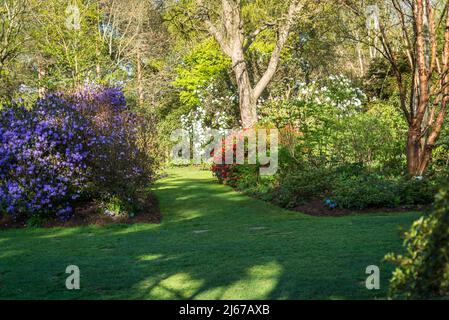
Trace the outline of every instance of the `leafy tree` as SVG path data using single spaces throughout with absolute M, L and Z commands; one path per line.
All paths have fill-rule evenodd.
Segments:
M 191 20 L 202 22 L 200 28 L 193 26 L 197 31 L 205 31 L 215 38 L 224 54 L 230 58 L 239 95 L 239 102 L 242 124 L 244 128 L 252 127 L 257 121 L 257 101 L 273 78 L 275 74 L 281 58 L 281 53 L 287 42 L 292 28 L 299 13 L 304 13 L 305 1 L 293 0 L 286 6 L 276 2 L 270 2 L 268 6 L 263 6 L 262 1 L 250 2 L 235 0 L 225 0 L 220 4 L 216 1 L 205 2 L 201 0 L 185 1 L 178 5 L 178 10 L 172 14 L 181 14 L 186 17 L 192 28 Z M 257 80 L 251 78 L 248 67 L 247 51 L 256 38 L 265 31 L 273 31 L 277 36 L 268 64 L 261 77 Z M 258 14 L 258 20 L 250 20 L 247 13 L 251 12 L 250 8 L 254 8 L 258 12 L 268 7 L 276 13 L 284 12 L 282 19 L 277 19 L 272 15 L 268 15 L 266 11 Z M 270 17 L 269 22 L 263 19 Z M 186 21 L 180 24 L 185 27 Z
M 220 74 L 225 72 L 230 66 L 230 61 L 222 54 L 220 49 L 216 43 L 212 38 L 208 38 L 203 41 L 184 57 L 183 62 L 176 68 L 177 74 L 176 78 L 173 83 L 177 87 L 181 88 L 180 97 L 181 102 L 191 107 L 196 106 L 200 103 L 200 99 L 199 95 L 201 90 L 205 88 L 212 80 Z
M 96 47 L 98 34 L 97 30 L 98 26 L 99 13 L 97 9 L 97 4 L 93 1 L 75 1 L 71 7 L 66 1 L 61 0 L 45 1 L 35 14 L 36 26 L 33 30 L 35 56 L 40 82 L 51 88 L 68 85 L 72 87 L 78 86 L 86 79 L 95 79 L 95 68 L 97 61 Z
M 371 48 L 375 48 L 388 62 L 396 81 L 400 107 L 408 123 L 408 128 L 406 149 L 408 173 L 412 176 L 423 176 L 431 162 L 432 155 L 444 125 L 449 97 L 449 2 L 423 0 L 409 1 L 391 0 L 374 2 L 375 6 L 359 6 L 351 1 L 349 6 L 360 19 L 360 30 L 366 30 L 365 41 Z M 375 23 L 366 28 L 366 11 L 371 8 L 376 8 Z M 403 56 L 409 67 L 403 68 Z
M 29 6 L 32 4 L 27 0 L 4 0 L 0 6 L 0 61 L 0 74 L 1 74 L 6 64 L 18 56 L 22 49 L 22 43 L 24 39 L 24 28 L 29 16 Z
M 40 1 L 34 0 L 3 0 L 0 6 L 0 97 L 0 101 L 6 101 L 11 100 L 14 96 L 15 91 L 19 86 L 24 74 L 28 72 L 22 54 L 25 53 L 27 44 L 29 40 L 29 36 L 26 31 L 32 21 L 31 16 L 34 9 L 39 6 Z

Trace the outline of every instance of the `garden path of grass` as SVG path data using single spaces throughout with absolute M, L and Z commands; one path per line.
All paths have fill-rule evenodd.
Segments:
M 190 168 L 172 169 L 168 177 L 158 182 L 156 193 L 159 199 L 163 217 L 161 225 L 118 225 L 103 227 L 93 226 L 73 228 L 35 229 L 0 231 L 0 299 L 117 299 L 312 299 L 385 298 L 392 266 L 381 262 L 387 252 L 401 250 L 400 228 L 408 228 L 418 214 L 382 214 L 336 218 L 318 218 L 287 211 L 237 193 L 227 187 L 216 184 L 208 172 Z M 381 291 L 368 291 L 365 287 L 365 267 L 372 264 L 381 266 Z M 65 289 L 65 267 L 72 264 L 79 266 L 81 271 L 81 291 L 69 291 Z

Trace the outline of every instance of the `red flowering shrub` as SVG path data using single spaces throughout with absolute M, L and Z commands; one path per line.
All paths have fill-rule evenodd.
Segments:
M 213 154 L 214 162 L 211 169 L 215 177 L 218 179 L 219 183 L 225 184 L 234 187 L 238 187 L 243 180 L 250 179 L 257 179 L 259 166 L 258 164 L 237 164 L 237 143 L 245 139 L 245 134 L 246 130 L 241 130 L 237 133 L 234 133 L 229 135 L 222 141 L 221 152 L 217 152 Z M 254 147 L 243 141 L 245 146 L 244 154 L 245 160 L 248 156 L 248 148 Z M 226 158 L 231 152 L 232 156 L 232 163 L 227 163 Z

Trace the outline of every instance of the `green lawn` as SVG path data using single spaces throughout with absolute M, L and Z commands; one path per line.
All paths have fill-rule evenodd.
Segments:
M 400 230 L 409 227 L 417 214 L 382 214 L 336 218 L 317 218 L 283 210 L 260 201 L 254 200 L 215 183 L 209 172 L 185 168 L 170 171 L 170 176 L 157 183 L 157 193 L 163 215 L 163 222 L 159 225 L 147 225 L 38 229 L 0 231 L 0 299 L 118 299 L 352 299 L 385 298 L 392 266 L 381 262 L 386 252 L 401 250 Z M 380 291 L 368 291 L 365 287 L 365 268 L 372 264 L 381 266 L 382 287 Z M 71 264 L 79 265 L 81 272 L 81 291 L 69 291 L 65 289 L 65 267 Z

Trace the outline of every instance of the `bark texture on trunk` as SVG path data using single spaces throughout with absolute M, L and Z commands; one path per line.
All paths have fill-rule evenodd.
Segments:
M 242 126 L 245 128 L 251 128 L 258 122 L 257 109 L 257 102 L 260 97 L 272 79 L 277 69 L 280 59 L 281 52 L 284 47 L 297 14 L 303 8 L 303 1 L 297 0 L 292 0 L 289 9 L 278 30 L 278 38 L 266 70 L 257 83 L 253 84 L 250 78 L 245 54 L 255 37 L 268 26 L 262 26 L 247 37 L 245 35 L 243 20 L 241 16 L 242 0 L 222 0 L 222 5 L 221 20 L 218 22 L 213 22 L 210 18 L 207 8 L 203 0 L 196 0 L 198 7 L 205 11 L 202 15 L 202 20 L 210 34 L 214 37 L 219 44 L 222 50 L 231 60 L 239 95 L 239 103 Z
M 39 98 L 44 98 L 47 92 L 45 91 L 47 91 L 44 85 L 43 84 L 44 79 L 46 76 L 46 67 L 44 61 L 40 56 L 37 61 L 37 69 L 39 86 L 38 90 L 38 94 Z
M 140 48 L 137 48 L 136 61 L 137 68 L 136 74 L 137 72 L 137 81 L 138 97 L 139 105 L 141 108 L 144 104 L 144 100 L 145 100 L 144 96 L 143 81 L 142 68 L 141 53 L 139 49 Z
M 401 108 L 405 115 L 409 126 L 406 149 L 408 174 L 413 177 L 424 175 L 432 160 L 432 155 L 444 124 L 447 113 L 447 105 L 449 97 L 449 0 L 447 0 L 442 15 L 435 10 L 431 0 L 414 0 L 412 4 L 412 13 L 406 12 L 404 7 L 396 5 L 395 9 L 399 15 L 405 44 L 405 53 L 408 58 L 410 68 L 413 72 L 410 84 L 405 81 L 398 62 L 398 52 L 393 51 L 394 45 L 389 40 L 385 27 L 381 25 L 381 37 L 383 48 L 383 52 L 389 61 L 395 74 L 399 90 Z M 444 33 L 443 44 L 438 43 L 437 26 L 444 26 Z M 408 16 L 412 16 L 411 27 L 407 27 Z M 436 24 L 436 16 L 441 17 L 441 21 Z M 410 37 L 410 29 L 414 30 Z M 441 55 L 441 59 L 437 56 Z

